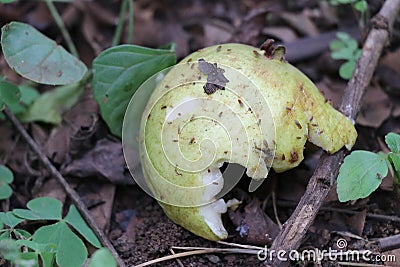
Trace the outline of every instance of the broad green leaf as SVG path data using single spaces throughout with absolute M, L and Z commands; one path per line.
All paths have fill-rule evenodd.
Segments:
M 81 61 L 70 54 L 61 46 L 38 31 L 30 25 L 18 22 L 12 22 L 2 27 L 1 44 L 5 59 L 11 68 L 24 77 L 39 83 L 55 85 L 61 85 L 73 83 L 79 81 L 87 71 L 86 66 Z
M 116 261 L 108 249 L 104 248 L 101 248 L 94 252 L 94 253 L 90 261 L 89 267 L 117 267 L 117 263 Z
M 10 227 L 10 228 L 14 228 L 17 225 L 25 220 L 25 219 L 20 218 L 15 216 L 13 212 L 11 211 L 7 211 L 9 212 L 0 212 L 0 222 L 1 222 L 6 225 Z
M 140 85 L 147 79 L 157 72 L 175 64 L 176 60 L 175 51 L 172 50 L 156 49 L 147 48 L 133 45 L 121 45 L 109 49 L 100 54 L 93 62 L 93 77 L 92 84 L 94 96 L 100 107 L 102 116 L 113 134 L 121 137 L 124 113 L 131 98 Z
M 390 150 L 395 153 L 400 153 L 400 135 L 396 133 L 390 132 L 392 133 L 388 133 L 385 137 L 385 141 Z
M 20 99 L 21 95 L 20 91 L 18 87 L 4 80 L 0 80 L 0 109 L 1 111 L 3 104 L 9 105 L 13 105 L 18 104 Z
M 48 123 L 57 124 L 61 123 L 62 120 L 61 113 L 65 111 L 70 109 L 78 100 L 80 95 L 84 89 L 83 85 L 77 84 L 72 84 L 70 85 L 62 86 L 54 89 L 43 94 L 38 98 L 34 102 L 22 116 L 21 115 L 21 120 L 25 122 L 40 121 Z
M 62 218 L 61 211 L 62 213 L 62 203 L 58 200 L 53 198 L 47 197 L 39 197 L 41 198 L 36 198 L 28 202 L 27 206 L 30 210 L 24 209 L 14 209 L 13 212 L 16 216 L 26 219 L 31 220 L 61 220 Z
M 71 231 L 65 222 L 61 221 L 60 222 L 47 226 L 43 226 L 37 230 L 34 234 L 32 238 L 33 241 L 44 244 L 55 244 L 57 248 L 56 257 L 56 261 L 59 266 L 66 267 L 73 267 L 82 266 L 85 261 L 87 257 L 87 251 L 85 246 L 81 239 Z
M 337 190 L 339 201 L 344 202 L 350 200 L 354 200 L 367 197 L 378 188 L 381 183 L 383 178 L 387 176 L 388 168 L 385 157 L 368 151 L 354 151 L 346 157 L 340 168 L 337 183 Z
M 4 4 L 16 2 L 18 0 L 0 0 L 0 3 L 6 3 Z
M 351 61 L 346 62 L 343 64 L 341 66 L 339 70 L 339 74 L 342 78 L 347 80 L 350 79 L 354 71 L 356 65 L 356 61 L 351 60 Z
M 100 249 L 101 245 L 101 244 L 92 230 L 86 223 L 83 219 L 74 205 L 71 205 L 67 216 L 63 219 L 67 222 L 76 230 L 89 242 L 94 246 Z

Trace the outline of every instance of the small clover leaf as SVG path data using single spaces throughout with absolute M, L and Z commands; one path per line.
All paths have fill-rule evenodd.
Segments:
M 388 133 L 385 138 L 385 141 L 390 150 L 394 153 L 400 153 L 400 135 L 392 132 L 393 133 Z
M 94 252 L 90 261 L 89 267 L 115 267 L 117 266 L 117 262 L 107 248 L 101 248 Z
M 0 165 L 0 200 L 9 198 L 12 194 L 12 190 L 9 184 L 12 183 L 14 178 L 13 174 L 10 169 L 2 165 Z

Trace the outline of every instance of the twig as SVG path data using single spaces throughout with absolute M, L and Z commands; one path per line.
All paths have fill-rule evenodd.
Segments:
M 51 0 L 47 0 L 45 1 L 50 11 L 64 38 L 70 51 L 75 57 L 79 58 L 79 56 L 76 48 L 69 33 L 66 28 L 64 22 L 63 22 L 61 17 L 58 12 L 53 3 Z
M 378 244 L 380 253 L 381 252 L 383 252 L 400 248 L 400 234 L 397 234 L 397 235 L 381 238 L 376 240 L 374 243 Z
M 184 266 L 180 259 L 178 257 L 176 260 L 178 264 L 180 267 L 184 267 Z M 172 248 L 171 247 L 170 251 L 172 255 L 176 255 L 176 254 Z
M 300 245 L 308 229 L 314 220 L 328 193 L 332 187 L 337 176 L 339 167 L 346 153 L 342 150 L 335 154 L 330 156 L 325 154 L 319 162 L 318 166 L 308 184 L 306 191 L 295 210 L 273 242 L 271 249 L 277 251 L 281 250 L 288 251 L 297 249 Z M 355 118 L 360 108 L 362 95 L 370 81 L 383 48 L 388 39 L 389 33 L 392 29 L 394 20 L 400 7 L 400 0 L 386 0 L 379 13 L 372 20 L 373 26 L 365 42 L 362 53 L 352 77 L 346 88 L 341 105 L 340 111 L 350 118 Z M 279 266 L 287 266 L 289 262 L 282 262 L 276 257 L 270 262 L 265 262 L 266 265 Z
M 134 21 L 134 9 L 133 0 L 128 0 L 128 16 L 129 14 L 128 21 L 128 33 L 127 42 L 128 44 L 132 43 L 133 39 Z
M 170 255 L 152 260 L 132 267 L 143 267 L 151 265 L 157 263 L 170 260 L 173 259 L 195 255 L 214 253 L 238 253 L 253 254 L 257 255 L 259 252 L 259 250 L 239 249 L 229 249 L 211 248 L 189 247 L 175 247 L 173 248 L 185 250 L 189 249 L 192 251 L 188 251 L 179 253 L 172 255 Z
M 3 112 L 6 116 L 17 129 L 25 140 L 30 146 L 32 149 L 38 156 L 40 160 L 50 172 L 58 181 L 62 186 L 68 195 L 71 199 L 94 232 L 104 246 L 109 249 L 117 261 L 118 265 L 121 267 L 126 267 L 122 259 L 121 259 L 109 240 L 107 238 L 99 227 L 94 219 L 90 214 L 87 208 L 80 198 L 77 192 L 71 187 L 60 173 L 54 166 L 46 156 L 41 149 L 32 138 L 25 129 L 12 112 L 6 106 Z
M 128 1 L 127 0 L 123 0 L 121 6 L 117 25 L 112 42 L 112 46 L 115 46 L 119 44 L 121 37 L 124 23 L 124 19 L 128 3 Z
M 370 219 L 378 220 L 383 221 L 400 222 L 400 217 L 391 215 L 384 215 L 380 214 L 366 213 L 366 217 Z M 350 210 L 341 208 L 329 207 L 322 206 L 319 211 L 326 211 L 342 213 L 351 215 L 355 215 L 359 213 L 358 211 Z M 285 207 L 294 208 L 296 207 L 296 203 L 291 201 L 279 201 L 277 202 L 279 207 Z

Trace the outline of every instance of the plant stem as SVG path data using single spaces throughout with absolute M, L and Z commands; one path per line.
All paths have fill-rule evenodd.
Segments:
M 117 27 L 113 37 L 112 46 L 114 46 L 118 45 L 121 37 L 124 23 L 124 19 L 128 3 L 128 1 L 127 0 L 123 0 L 121 6 L 120 12 L 119 14 Z
M 133 0 L 127 0 L 128 4 L 129 17 L 128 18 L 128 35 L 127 42 L 128 44 L 132 43 L 133 37 L 134 19 L 134 11 Z
M 51 0 L 46 0 L 46 3 L 50 11 L 64 38 L 71 53 L 72 54 L 76 57 L 79 58 L 79 56 L 76 48 L 72 40 L 70 35 L 65 26 L 64 22 L 63 22 L 61 17 L 58 12 L 53 3 Z

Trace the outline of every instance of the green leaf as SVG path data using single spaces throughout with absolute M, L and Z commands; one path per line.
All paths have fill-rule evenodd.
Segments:
M 12 183 L 14 178 L 12 171 L 3 165 L 0 165 L 0 177 L 1 181 L 5 182 L 6 183 Z
M 61 85 L 73 83 L 79 81 L 87 71 L 86 66 L 81 61 L 70 54 L 61 46 L 38 31 L 30 25 L 18 22 L 12 22 L 2 27 L 1 43 L 4 56 L 9 66 L 24 77 L 39 83 L 57 85 Z
M 92 84 L 94 96 L 100 107 L 102 116 L 113 134 L 121 137 L 124 113 L 131 98 L 140 85 L 147 79 L 157 72 L 175 64 L 177 59 L 173 50 L 154 49 L 131 45 L 121 45 L 109 49 L 100 54 L 93 62 L 93 77 Z
M 56 261 L 59 266 L 66 267 L 71 267 L 82 266 L 85 261 L 87 257 L 87 251 L 85 246 L 81 239 L 71 231 L 65 222 L 61 221 L 60 222 L 47 226 L 43 226 L 37 230 L 34 234 L 32 238 L 33 241 L 44 244 L 55 244 L 57 248 L 56 257 Z
M 335 51 L 340 50 L 346 47 L 345 43 L 339 40 L 334 40 L 330 42 L 329 46 L 331 51 Z
M 2 165 L 0 165 L 0 200 L 9 198 L 12 194 L 12 190 L 10 186 L 8 185 L 13 182 L 14 177 L 12 172 L 6 167 Z
M 377 189 L 388 172 L 388 168 L 386 158 L 378 154 L 367 151 L 354 151 L 346 157 L 340 168 L 337 183 L 337 191 L 339 199 L 342 202 L 364 198 L 368 196 Z
M 19 247 L 14 240 L 10 239 L 2 239 L 4 240 L 0 240 L 0 257 L 1 257 L 8 260 L 13 261 L 17 259 L 19 255 Z
M 400 156 L 396 154 L 392 153 L 389 153 L 388 155 L 390 159 L 393 164 L 394 167 L 397 173 L 398 171 L 400 175 Z
M 13 212 L 11 211 L 7 211 L 9 212 L 0 212 L 0 222 L 1 222 L 6 225 L 10 227 L 10 228 L 14 228 L 17 225 L 25 220 L 25 219 L 20 218 L 15 216 Z
M 0 80 L 0 110 L 4 104 L 9 105 L 13 105 L 18 104 L 20 99 L 21 95 L 20 91 L 18 87 L 4 80 Z
M 0 3 L 6 3 L 4 4 L 16 2 L 18 0 L 0 0 Z
M 55 252 L 56 250 L 56 246 L 52 244 L 44 244 L 40 243 L 30 240 L 17 240 L 16 243 L 21 246 L 24 246 L 34 251 L 39 252 L 43 251 L 44 252 Z
M 357 10 L 362 13 L 365 13 L 367 11 L 368 7 L 368 3 L 364 0 L 360 1 L 359 1 L 353 4 L 353 7 Z
M 62 203 L 58 200 L 53 198 L 47 197 L 39 197 L 41 198 L 36 198 L 28 202 L 27 206 L 30 210 L 24 209 L 14 209 L 13 212 L 16 216 L 26 219 L 31 220 L 61 220 L 62 218 L 61 211 L 62 213 Z
M 336 36 L 339 40 L 343 41 L 344 44 L 348 42 L 351 38 L 351 37 L 348 33 L 339 31 L 340 32 L 337 32 Z
M 21 97 L 19 101 L 12 104 L 8 104 L 8 109 L 9 107 L 10 111 L 16 115 L 26 112 L 28 106 L 32 104 L 34 100 L 38 98 L 40 95 L 36 89 L 29 86 L 23 85 L 18 86 L 18 87 L 21 94 Z
M 90 261 L 89 267 L 115 267 L 117 266 L 117 262 L 116 261 L 108 249 L 104 248 L 101 248 L 99 249 L 93 253 L 93 255 Z
M 38 253 L 34 252 L 25 252 L 19 254 L 19 258 L 15 261 L 16 266 L 21 267 L 39 267 L 38 260 Z
M 340 77 L 347 80 L 350 79 L 354 71 L 356 65 L 356 61 L 351 60 L 351 61 L 346 62 L 340 66 L 339 73 Z
M 101 245 L 101 244 L 92 230 L 86 223 L 83 219 L 74 205 L 71 205 L 67 216 L 63 219 L 67 222 L 84 237 L 89 242 L 94 246 L 100 249 Z
M 341 49 L 337 51 L 331 53 L 331 57 L 334 59 L 338 60 L 343 59 L 351 60 L 354 59 L 354 49 L 346 47 L 346 48 Z
M 21 116 L 21 120 L 24 122 L 40 121 L 48 123 L 57 124 L 61 123 L 62 120 L 61 113 L 65 111 L 70 109 L 78 100 L 80 95 L 84 90 L 84 86 L 79 84 L 69 84 L 71 85 L 62 86 L 54 89 L 43 94 L 31 105 L 23 116 Z
M 385 141 L 390 150 L 395 153 L 400 153 L 400 135 L 396 133 L 390 132 L 392 133 L 388 133 L 385 137 Z

